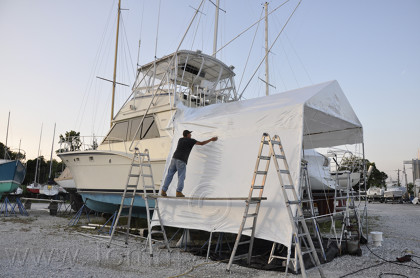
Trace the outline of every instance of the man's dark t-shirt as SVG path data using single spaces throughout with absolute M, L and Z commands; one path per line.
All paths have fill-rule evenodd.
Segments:
M 174 158 L 178 159 L 187 163 L 190 153 L 195 144 L 196 144 L 197 140 L 189 138 L 183 137 L 179 139 L 176 151 L 174 152 L 173 157 Z

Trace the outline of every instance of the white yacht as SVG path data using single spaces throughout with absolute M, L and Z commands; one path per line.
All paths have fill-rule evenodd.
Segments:
M 107 135 L 95 150 L 85 150 L 59 153 L 58 155 L 71 171 L 79 193 L 88 207 L 97 211 L 112 213 L 116 211 L 121 201 L 121 196 L 124 189 L 135 146 L 141 151 L 148 149 L 150 154 L 155 185 L 157 190 L 162 180 L 166 160 L 171 146 L 173 129 L 172 120 L 176 112 L 175 102 L 190 107 L 200 107 L 218 103 L 228 102 L 238 100 L 235 88 L 233 67 L 229 67 L 216 58 L 197 51 L 180 50 L 156 61 L 142 66 L 138 71 L 137 79 L 134 85 L 132 94 L 113 119 L 111 128 Z M 144 202 L 142 198 L 136 198 L 134 212 L 140 217 L 144 212 Z M 137 192 L 142 193 L 141 184 Z

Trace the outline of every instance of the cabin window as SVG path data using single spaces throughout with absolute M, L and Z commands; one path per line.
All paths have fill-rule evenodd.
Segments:
M 105 139 L 104 142 L 109 143 L 116 143 L 120 142 L 127 141 L 128 121 L 123 121 L 125 122 L 118 122 L 115 124 L 114 125 L 108 135 Z
M 139 131 L 136 137 L 136 140 L 156 138 L 160 138 L 159 131 L 157 125 L 153 116 L 146 116 L 143 122 L 140 127 Z M 129 139 L 132 140 L 143 118 L 142 116 L 130 120 L 130 135 Z

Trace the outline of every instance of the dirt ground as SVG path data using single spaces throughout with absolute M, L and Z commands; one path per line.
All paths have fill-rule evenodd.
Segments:
M 264 271 L 233 265 L 230 273 L 226 272 L 226 263 L 212 261 L 206 262 L 205 258 L 193 255 L 178 248 L 169 253 L 164 249 L 156 248 L 153 259 L 143 250 L 144 242 L 139 239 L 132 239 L 128 248 L 112 245 L 109 249 L 104 242 L 82 235 L 96 233 L 79 227 L 68 227 L 72 215 L 50 216 L 46 204 L 33 204 L 28 216 L 0 216 L 0 277 L 163 277 L 283 277 L 284 273 L 276 271 Z M 371 241 L 362 247 L 363 253 L 361 257 L 347 255 L 335 258 L 332 262 L 321 265 L 326 277 L 420 277 L 420 205 L 372 203 L 368 205 L 370 231 L 382 231 L 384 240 L 381 247 L 374 247 Z M 395 262 L 397 258 L 407 254 L 413 255 L 413 261 L 398 265 L 384 260 Z M 316 269 L 307 270 L 308 277 L 320 277 Z M 81 222 L 87 222 L 84 215 Z M 292 274 L 288 277 L 302 277 Z

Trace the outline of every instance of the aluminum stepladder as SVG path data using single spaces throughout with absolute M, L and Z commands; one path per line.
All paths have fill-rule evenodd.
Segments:
M 305 254 L 309 254 L 311 261 L 318 270 L 322 278 L 325 277 L 321 267 L 321 265 L 309 231 L 306 222 L 301 204 L 303 204 L 296 192 L 290 172 L 283 147 L 281 143 L 280 137 L 276 134 L 272 140 L 268 134 L 264 134 L 267 138 L 263 143 L 268 145 L 270 149 L 270 156 L 273 160 L 281 187 L 283 196 L 286 206 L 292 228 L 292 237 L 291 248 L 294 244 L 301 271 L 303 277 L 306 278 L 306 272 L 303 257 Z M 276 243 L 273 243 L 273 247 L 270 256 L 269 261 L 279 257 L 273 254 L 275 249 Z M 287 275 L 291 251 L 289 248 L 286 263 L 286 275 Z M 274 146 L 278 146 L 280 155 L 277 155 Z M 284 169 L 280 169 L 279 160 L 283 161 L 283 165 Z M 293 211 L 296 211 L 296 216 L 293 215 Z M 295 263 L 297 266 L 296 258 L 295 256 Z M 289 191 L 292 194 L 288 194 Z
M 302 201 L 307 204 L 308 210 L 308 214 L 304 217 L 308 220 L 312 222 L 313 230 L 313 236 L 317 239 L 320 246 L 320 251 L 325 261 L 326 261 L 326 256 L 324 248 L 321 234 L 317 220 L 313 200 L 312 189 L 309 178 L 308 169 L 308 162 L 302 158 L 301 165 L 301 179 L 300 177 L 301 185 L 299 188 L 299 195 Z M 296 252 L 295 257 L 296 259 Z
M 142 179 L 143 189 L 143 197 L 145 201 L 146 213 L 147 217 L 148 229 L 148 234 L 145 248 L 147 251 L 147 246 L 149 246 L 149 253 L 150 257 L 153 257 L 153 249 L 152 244 L 153 240 L 152 235 L 155 234 L 162 234 L 164 239 L 164 243 L 169 252 L 171 252 L 164 227 L 161 221 L 161 217 L 159 209 L 158 202 L 159 198 L 155 198 L 158 196 L 158 192 L 155 187 L 152 171 L 150 156 L 147 148 L 141 156 L 140 167 L 140 175 Z M 158 222 L 158 224 L 153 226 L 158 226 L 161 230 L 152 230 L 153 227 L 152 222 Z M 149 198 L 154 198 L 155 200 L 154 207 L 151 207 Z M 156 213 L 157 217 L 153 220 L 151 213 Z
M 353 236 L 352 233 L 353 232 L 357 233 L 357 238 L 359 241 L 362 234 L 362 232 L 360 223 L 360 219 L 357 207 L 355 203 L 355 196 L 354 196 L 351 184 L 350 175 L 351 172 L 348 172 L 347 185 L 346 191 L 344 197 L 341 189 L 340 194 L 339 200 L 340 198 L 342 204 L 343 200 L 346 200 L 346 206 L 337 206 L 337 202 L 334 203 L 334 211 L 342 211 L 344 212 L 343 216 L 341 232 L 339 240 L 339 246 L 341 250 L 342 244 L 345 239 L 349 239 Z
M 113 225 L 111 235 L 108 244 L 109 248 L 113 238 L 123 210 L 128 208 L 128 216 L 127 225 L 122 227 L 126 229 L 125 244 L 128 244 L 128 239 L 132 215 L 132 211 L 137 190 L 140 179 L 142 179 L 143 189 L 145 196 L 145 200 L 149 233 L 148 234 L 148 239 L 150 236 L 151 229 L 150 210 L 157 210 L 157 199 L 155 208 L 150 208 L 147 196 L 147 190 L 152 189 L 155 195 L 156 191 L 154 187 L 152 171 L 150 160 L 150 156 L 148 150 L 143 153 L 142 154 L 136 146 L 130 167 L 125 188 L 123 193 L 119 210 Z M 166 235 L 163 228 L 162 223 L 161 226 L 164 236 L 165 242 L 167 243 Z M 158 218 L 160 223 L 160 215 L 158 212 Z M 147 186 L 147 180 L 151 181 Z M 126 204 L 126 199 L 129 203 L 129 205 Z M 150 169 L 147 171 L 144 169 Z M 168 243 L 167 246 L 169 248 Z
M 260 145 L 257 159 L 252 181 L 251 186 L 249 193 L 248 198 L 245 202 L 246 204 L 244 213 L 243 217 L 229 262 L 227 266 L 227 269 L 229 272 L 233 261 L 238 260 L 243 258 L 247 258 L 247 263 L 250 264 L 252 253 L 256 225 L 263 192 L 271 159 L 270 154 L 264 156 L 262 155 L 265 142 L 268 135 L 264 133 L 262 137 Z M 236 256 L 236 253 L 239 245 L 243 245 L 244 244 L 249 244 L 248 253 Z M 251 230 L 251 237 L 249 241 L 241 241 L 242 232 L 247 230 Z M 260 161 L 262 160 L 266 161 L 264 168 L 264 170 L 260 170 Z M 248 219 L 252 219 L 252 225 L 245 227 Z M 261 175 L 261 181 L 260 185 L 256 185 L 257 179 Z M 258 191 L 258 197 L 254 197 L 254 190 Z M 253 206 L 253 213 L 249 213 L 250 206 Z
M 126 230 L 125 244 L 128 244 L 128 239 L 131 221 L 132 211 L 139 181 L 141 172 L 141 156 L 144 155 L 139 152 L 138 148 L 135 148 L 135 150 L 130 167 L 125 188 L 121 198 L 121 202 L 114 224 L 111 228 L 112 229 L 108 245 L 109 248 L 112 241 L 121 216 L 122 212 L 125 208 L 129 208 L 128 215 L 127 225 L 123 226 Z M 129 205 L 126 204 L 125 200 L 129 200 Z

